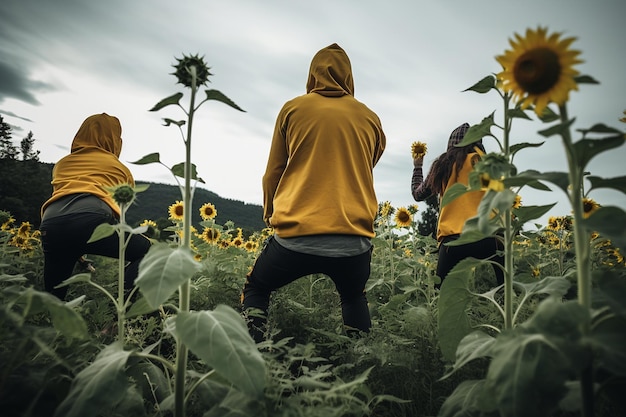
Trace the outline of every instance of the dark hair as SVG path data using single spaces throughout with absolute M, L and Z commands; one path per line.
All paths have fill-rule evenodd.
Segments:
M 475 147 L 484 152 L 484 148 L 481 141 L 462 147 L 458 147 L 454 146 L 442 154 L 435 160 L 431 166 L 429 173 L 425 179 L 426 187 L 431 190 L 434 194 L 441 195 L 444 188 L 448 182 L 452 174 L 453 168 L 456 167 L 455 171 L 457 178 L 459 172 L 465 161 L 468 154 L 475 152 Z

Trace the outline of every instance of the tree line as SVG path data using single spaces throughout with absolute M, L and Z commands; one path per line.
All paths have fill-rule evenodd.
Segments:
M 29 221 L 34 228 L 40 225 L 40 207 L 52 194 L 51 178 L 54 164 L 39 161 L 40 151 L 35 149 L 35 140 L 32 130 L 20 142 L 19 147 L 13 143 L 11 127 L 0 114 L 0 209 L 11 213 L 17 222 Z M 265 227 L 262 217 L 263 211 L 262 206 L 225 198 L 203 188 L 197 188 L 194 193 L 192 208 L 193 217 L 192 222 L 199 229 L 200 217 L 199 208 L 205 203 L 212 203 L 217 209 L 216 223 L 223 225 L 229 220 L 249 234 Z M 149 185 L 148 189 L 138 194 L 136 201 L 127 213 L 126 220 L 133 227 L 145 220 L 152 220 L 162 229 L 172 225 L 168 217 L 168 207 L 181 198 L 178 186 L 140 181 L 136 182 Z M 423 235 L 434 235 L 437 224 L 437 198 L 426 201 L 427 206 L 418 224 L 418 232 Z

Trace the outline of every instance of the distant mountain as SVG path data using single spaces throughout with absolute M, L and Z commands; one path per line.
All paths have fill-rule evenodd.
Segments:
M 262 206 L 246 203 L 241 201 L 224 198 L 206 189 L 195 188 L 192 206 L 192 224 L 198 225 L 201 220 L 199 209 L 204 203 L 211 203 L 216 207 L 217 215 L 215 219 L 218 224 L 223 224 L 230 220 L 238 227 L 252 231 L 258 231 L 265 227 L 262 217 L 263 213 Z M 182 199 L 179 187 L 177 186 L 158 183 L 151 183 L 137 180 L 137 184 L 148 184 L 149 188 L 137 195 L 136 202 L 127 212 L 127 222 L 133 226 L 144 220 L 150 220 L 167 219 L 169 206 Z
M 0 210 L 9 211 L 18 222 L 29 221 L 36 229 L 40 225 L 40 206 L 48 199 L 52 192 L 51 182 L 51 172 L 54 164 L 30 160 L 24 161 L 13 159 L 0 159 Z M 265 227 L 262 217 L 263 211 L 261 206 L 221 197 L 210 191 L 200 188 L 195 188 L 192 209 L 192 224 L 198 228 L 200 217 L 199 208 L 206 203 L 211 203 L 216 207 L 217 213 L 216 222 L 221 225 L 230 220 L 247 232 L 258 231 Z M 183 200 L 178 186 L 141 181 L 137 181 L 138 184 L 148 184 L 149 188 L 145 191 L 138 194 L 135 204 L 128 209 L 126 221 L 132 226 L 136 226 L 144 220 L 154 220 L 159 226 L 171 224 L 167 208 L 178 200 Z

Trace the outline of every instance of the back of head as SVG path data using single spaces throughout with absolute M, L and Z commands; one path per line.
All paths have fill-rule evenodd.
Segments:
M 330 97 L 339 97 L 345 95 L 354 95 L 354 87 L 352 74 L 351 63 L 345 51 L 335 43 L 322 49 L 316 53 L 311 62 L 306 88 L 307 93 L 316 93 Z
M 122 148 L 121 129 L 121 125 L 118 119 L 105 113 L 91 115 L 83 122 L 75 136 L 71 148 L 71 152 L 76 152 L 82 149 L 89 148 L 97 148 L 113 154 L 119 158 Z
M 455 146 L 461 142 L 470 127 L 468 123 L 464 123 L 452 131 L 449 138 L 447 147 L 447 151 L 449 151 L 455 147 Z

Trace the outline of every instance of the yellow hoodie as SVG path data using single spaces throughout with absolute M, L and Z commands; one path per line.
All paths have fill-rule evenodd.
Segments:
M 374 237 L 373 224 L 378 205 L 374 188 L 373 169 L 384 151 L 386 139 L 378 116 L 366 106 L 354 98 L 354 88 L 350 61 L 343 49 L 335 43 L 320 50 L 312 59 L 305 94 L 286 102 L 278 114 L 266 169 L 262 182 L 264 194 L 264 220 L 275 229 L 277 235 L 284 238 L 321 234 L 342 234 Z
M 126 183 L 134 187 L 134 180 L 128 168 L 118 160 L 122 148 L 121 127 L 119 120 L 115 117 L 104 113 L 90 116 L 83 122 L 74 139 L 71 148 L 71 153 L 57 162 L 52 170 L 52 181 L 53 191 L 52 195 L 43 205 L 41 211 L 42 215 L 47 206 L 54 201 L 64 196 L 81 193 L 90 193 L 100 198 L 110 206 L 119 217 L 120 209 L 111 196 L 104 188 Z

